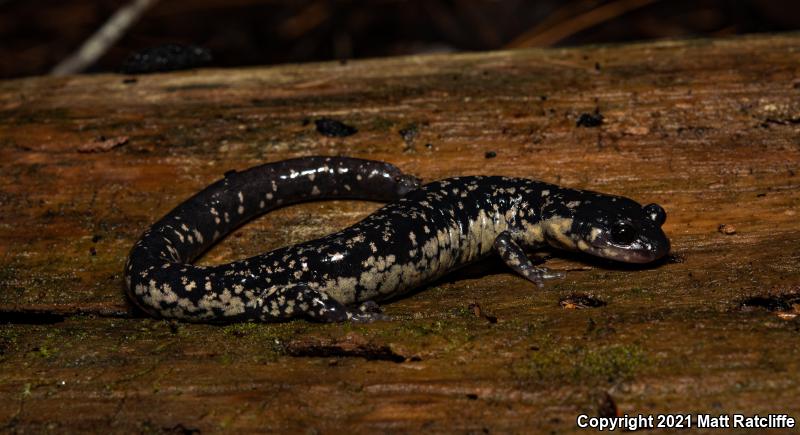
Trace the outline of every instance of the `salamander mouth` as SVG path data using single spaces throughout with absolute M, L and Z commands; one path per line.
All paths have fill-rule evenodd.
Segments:
M 600 256 L 609 259 L 626 263 L 641 264 L 649 263 L 660 259 L 667 255 L 670 249 L 669 241 L 667 239 L 655 244 L 640 245 L 639 247 L 623 247 L 611 246 L 600 249 Z
M 596 240 L 586 248 L 582 250 L 592 255 L 614 261 L 636 264 L 643 264 L 652 262 L 664 257 L 670 252 L 670 243 L 665 237 L 656 243 L 645 241 L 639 241 L 627 246 L 622 246 L 611 243 L 606 238 Z

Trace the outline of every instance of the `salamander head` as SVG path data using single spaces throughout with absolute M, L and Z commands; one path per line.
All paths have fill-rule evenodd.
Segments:
M 670 251 L 670 244 L 661 227 L 666 219 L 666 214 L 663 208 L 656 204 L 650 204 L 644 207 L 628 198 L 598 194 L 587 200 L 572 202 L 577 204 L 560 219 L 551 219 L 545 229 L 546 239 L 553 246 L 584 252 L 599 257 L 627 263 L 648 263 L 664 257 Z
M 397 184 L 397 192 L 400 197 L 404 196 L 410 192 L 418 189 L 421 185 L 421 179 L 409 174 L 399 174 L 395 176 L 395 180 Z
M 362 193 L 356 197 L 359 199 L 373 199 L 383 201 L 393 201 L 403 197 L 410 192 L 419 188 L 421 184 L 421 180 L 413 175 L 403 173 L 399 168 L 394 165 L 385 162 L 371 161 L 363 160 L 354 172 L 360 176 L 358 189 Z

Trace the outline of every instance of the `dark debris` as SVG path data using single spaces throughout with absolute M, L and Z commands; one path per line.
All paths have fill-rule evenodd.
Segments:
M 498 320 L 496 316 L 490 314 L 484 311 L 479 304 L 475 303 L 471 303 L 468 308 L 476 317 L 481 318 L 485 320 L 491 324 L 496 324 Z
M 300 339 L 291 341 L 286 345 L 285 350 L 288 355 L 296 357 L 321 357 L 325 358 L 336 357 L 358 357 L 370 360 L 377 360 L 390 361 L 398 363 L 405 362 L 406 357 L 395 352 L 388 346 L 371 342 L 358 334 L 352 333 L 344 337 L 336 340 L 320 339 Z
M 607 303 L 595 296 L 585 293 L 573 293 L 559 300 L 560 306 L 566 309 L 596 308 L 606 306 Z
M 796 307 L 800 307 L 800 293 L 794 292 L 789 293 L 779 294 L 772 294 L 756 295 L 745 298 L 740 302 L 740 308 L 745 310 L 753 308 L 761 308 L 776 312 L 783 312 L 794 311 Z
M 582 113 L 579 117 L 576 123 L 576 126 L 581 127 L 597 127 L 603 124 L 604 120 L 603 115 L 596 111 L 595 113 Z
M 353 135 L 359 131 L 356 128 L 331 118 L 321 118 L 314 121 L 317 132 L 325 136 L 332 137 L 345 137 Z

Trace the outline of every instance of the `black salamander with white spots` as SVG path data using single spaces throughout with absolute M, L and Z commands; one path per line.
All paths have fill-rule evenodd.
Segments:
M 193 321 L 276 321 L 299 317 L 325 322 L 385 320 L 376 303 L 429 283 L 447 273 L 496 253 L 511 269 L 540 287 L 547 279 L 564 278 L 564 274 L 536 266 L 523 251 L 548 246 L 628 263 L 648 263 L 667 255 L 671 246 L 661 227 L 667 216 L 658 204 L 642 205 L 628 198 L 566 188 L 534 180 L 494 176 L 469 176 L 442 180 L 419 186 L 419 180 L 388 163 L 341 157 L 308 157 L 261 165 L 242 172 L 232 171 L 183 203 L 153 225 L 134 246 L 124 269 L 129 299 L 152 316 Z M 351 198 L 391 202 L 354 225 L 330 235 L 227 264 L 204 267 L 190 264 L 213 244 L 245 222 L 268 211 L 292 203 L 331 198 Z

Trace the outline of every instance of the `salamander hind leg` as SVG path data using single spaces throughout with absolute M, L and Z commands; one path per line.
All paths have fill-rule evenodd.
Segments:
M 364 304 L 356 309 L 349 308 L 334 299 L 327 294 L 311 288 L 303 284 L 296 284 L 270 289 L 263 295 L 262 320 L 280 320 L 298 317 L 305 317 L 311 320 L 327 323 L 335 323 L 347 321 L 358 322 L 369 322 L 377 320 L 385 320 L 389 318 L 382 314 L 377 304 L 368 305 Z
M 554 279 L 562 279 L 566 276 L 564 272 L 553 272 L 546 268 L 535 266 L 531 260 L 526 256 L 523 250 L 513 239 L 509 232 L 503 231 L 495 240 L 493 245 L 494 249 L 499 255 L 505 264 L 522 276 L 542 288 L 545 280 Z

